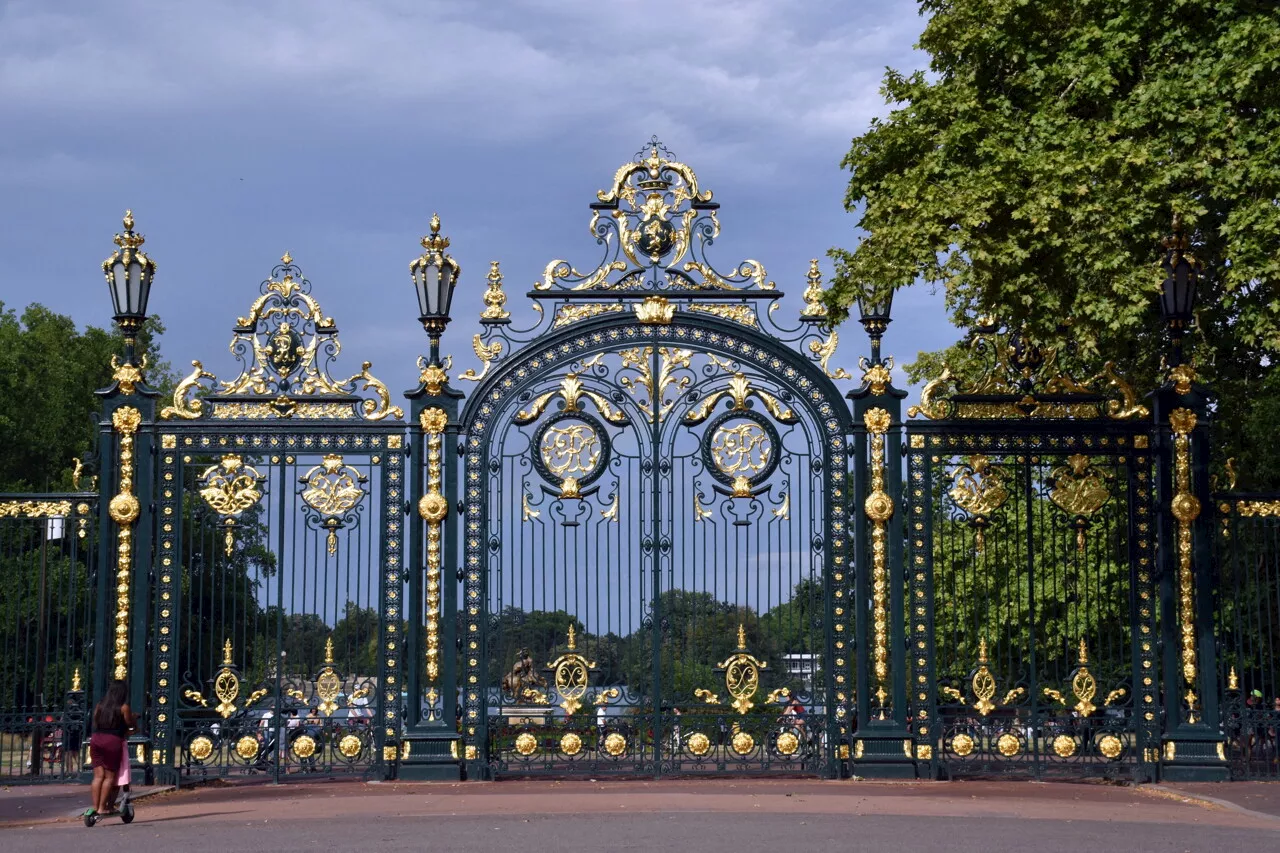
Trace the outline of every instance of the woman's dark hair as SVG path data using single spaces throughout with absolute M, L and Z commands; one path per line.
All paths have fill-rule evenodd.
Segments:
M 115 680 L 110 683 L 105 694 L 96 706 L 93 717 L 94 729 L 98 731 L 122 730 L 126 727 L 122 707 L 128 700 L 128 691 L 127 682 L 123 680 Z

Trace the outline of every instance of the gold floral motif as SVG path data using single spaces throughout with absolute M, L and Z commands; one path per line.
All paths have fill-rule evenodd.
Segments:
M 447 424 L 447 413 L 439 407 L 428 407 L 421 412 L 419 420 L 427 439 L 427 478 L 426 493 L 419 501 L 419 514 L 427 523 L 427 563 L 426 586 L 426 659 L 428 684 L 434 684 L 439 676 L 440 658 L 440 631 L 442 572 L 442 525 L 448 511 L 448 500 L 442 495 L 443 432 Z
M 307 759 L 311 757 L 315 754 L 317 747 L 315 739 L 308 734 L 298 735 L 293 741 L 291 747 L 294 754 L 300 759 Z
M 197 761 L 204 761 L 213 753 L 213 742 L 206 736 L 200 735 L 191 740 L 188 751 L 192 758 Z
M 884 711 L 884 688 L 888 681 L 889 671 L 888 607 L 889 589 L 889 575 L 887 553 L 887 525 L 894 512 L 894 501 L 886 491 L 886 472 L 885 435 L 891 423 L 891 417 L 887 409 L 871 408 L 864 413 L 864 424 L 871 437 L 871 488 L 864 505 L 864 513 L 872 523 L 872 568 L 873 668 L 883 716 Z
M 625 736 L 615 732 L 607 735 L 604 740 L 603 744 L 605 752 L 614 757 L 622 755 L 625 751 L 627 747 L 627 742 Z
M 583 411 L 581 401 L 584 397 L 594 403 L 607 422 L 619 425 L 628 423 L 629 419 L 625 413 L 613 405 L 601 394 L 586 387 L 575 371 L 565 375 L 558 389 L 546 392 L 534 398 L 528 407 L 516 413 L 513 419 L 515 423 L 522 425 L 530 423 L 543 413 L 553 398 L 560 396 L 564 402 L 563 412 L 576 412 Z
M 560 744 L 560 751 L 564 754 L 570 756 L 575 756 L 581 751 L 583 744 L 580 736 L 574 733 L 567 733 L 561 737 Z
M 8 501 L 0 501 L 0 517 L 9 517 L 42 518 L 64 516 L 71 514 L 72 504 L 68 501 L 45 501 L 12 500 Z
M 245 735 L 238 739 L 235 747 L 237 755 L 242 759 L 247 761 L 253 759 L 258 754 L 259 746 L 257 739 L 249 735 Z
M 633 309 L 639 322 L 643 324 L 671 324 L 677 307 L 663 296 L 646 296 L 642 303 L 633 305 Z
M 337 529 L 340 525 L 340 517 L 356 507 L 364 496 L 363 484 L 368 478 L 346 464 L 341 454 L 326 454 L 320 465 L 314 466 L 299 479 L 306 485 L 301 494 L 302 500 L 322 517 L 322 524 L 328 531 L 327 541 L 328 553 L 332 555 L 337 553 Z
M 1194 366 L 1188 363 L 1184 363 L 1170 369 L 1168 373 L 1168 380 L 1173 386 L 1176 393 L 1180 395 L 1186 395 L 1190 393 L 1198 377 Z
M 751 752 L 755 745 L 755 741 L 752 735 L 747 732 L 739 731 L 731 738 L 731 744 L 734 751 L 739 755 L 746 755 Z
M 624 309 L 623 303 L 581 303 L 564 305 L 559 308 L 552 323 L 552 328 L 558 328 L 596 316 L 608 313 L 621 313 Z
M 1075 739 L 1066 735 L 1059 735 L 1053 739 L 1052 744 L 1054 751 L 1059 757 L 1068 758 L 1075 754 L 1077 747 Z
M 1238 501 L 1235 505 L 1236 512 L 1243 517 L 1280 517 L 1280 501 Z
M 686 307 L 690 312 L 711 314 L 754 328 L 758 328 L 758 322 L 756 312 L 751 306 L 743 304 L 712 304 L 693 302 Z
M 515 749 L 521 755 L 526 757 L 531 755 L 537 750 L 537 740 L 531 733 L 525 732 L 517 736 L 515 743 Z
M 129 631 L 133 553 L 133 524 L 139 516 L 140 509 L 137 499 L 133 494 L 135 469 L 134 446 L 136 434 L 141 423 L 141 412 L 132 406 L 123 406 L 112 412 L 112 424 L 119 437 L 119 491 L 108 504 L 108 514 L 117 525 L 116 570 L 116 588 L 117 594 L 114 635 L 114 679 L 126 680 L 128 673 Z
M 985 530 L 990 521 L 990 517 L 1008 500 L 1010 494 L 1000 470 L 992 466 L 988 457 L 982 454 L 975 454 L 969 458 L 967 464 L 958 466 L 953 473 L 953 487 L 949 491 L 949 495 L 958 506 L 971 516 L 970 522 L 975 528 L 975 546 L 977 551 L 982 552 L 985 546 Z
M 775 743 L 776 751 L 783 756 L 789 756 L 794 754 L 797 750 L 799 746 L 799 741 L 796 735 L 790 732 L 782 732 L 776 739 Z
M 975 745 L 972 737 L 968 734 L 960 733 L 953 737 L 951 743 L 951 749 L 957 756 L 964 757 L 969 755 L 973 752 Z
M 838 345 L 838 333 L 831 329 L 826 340 L 812 340 L 809 344 L 809 351 L 818 359 L 825 374 L 833 380 L 850 379 L 853 377 L 843 367 L 839 367 L 833 372 L 828 365 L 835 353 Z
M 872 364 L 864 357 L 859 359 L 859 365 L 863 372 L 862 381 L 864 386 L 869 388 L 874 395 L 883 395 L 891 382 L 891 372 L 894 363 L 892 358 L 887 358 L 881 363 Z
M 1067 458 L 1067 465 L 1055 468 L 1051 474 L 1053 486 L 1049 493 L 1050 500 L 1061 509 L 1074 517 L 1077 534 L 1077 550 L 1083 553 L 1085 546 L 1085 532 L 1089 518 L 1110 500 L 1111 494 L 1106 482 L 1108 476 L 1091 465 L 1089 457 L 1083 454 L 1075 454 Z
M 656 377 L 651 368 L 653 346 L 626 349 L 620 352 L 623 369 L 634 369 L 639 375 L 638 380 L 625 375 L 618 382 L 638 398 L 636 405 L 646 414 L 650 423 L 664 420 L 675 405 L 676 399 L 667 397 L 669 391 L 682 392 L 689 386 L 691 378 L 677 374 L 678 369 L 690 369 L 692 350 L 664 346 L 658 349 L 659 362 Z
M 347 734 L 340 739 L 338 745 L 339 752 L 347 759 L 353 759 L 360 754 L 362 743 L 359 737 L 353 734 Z
M 234 538 L 233 528 L 243 512 L 258 503 L 262 496 L 261 484 L 263 477 L 256 469 L 244 463 L 239 454 L 227 454 L 222 457 L 218 465 L 210 466 L 201 476 L 200 495 L 208 506 L 223 518 L 225 529 L 225 554 L 230 557 L 233 552 Z
M 1108 759 L 1114 759 L 1120 756 L 1123 749 L 1123 745 L 1119 738 L 1114 735 L 1109 734 L 1103 736 L 1098 742 L 1099 752 Z
M 998 750 L 1004 757 L 1011 757 L 1015 755 L 1019 752 L 1021 745 L 1019 740 L 1015 735 L 1008 733 L 1004 733 L 998 738 L 996 744 Z
M 693 756 L 701 757 L 705 755 L 709 752 L 711 744 L 708 736 L 700 732 L 691 734 L 687 742 L 688 749 Z
M 730 377 L 727 387 L 709 392 L 685 413 L 684 420 L 686 424 L 695 425 L 704 421 L 710 416 L 716 404 L 727 393 L 733 401 L 733 410 L 747 410 L 747 399 L 753 396 L 759 399 L 774 418 L 784 423 L 793 423 L 798 420 L 793 411 L 782 403 L 777 397 L 752 384 L 746 375 L 738 371 Z M 725 365 L 713 356 L 712 360 L 724 369 Z

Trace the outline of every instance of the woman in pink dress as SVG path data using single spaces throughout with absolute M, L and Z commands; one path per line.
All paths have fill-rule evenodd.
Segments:
M 93 732 L 90 742 L 89 752 L 94 774 L 91 786 L 92 805 L 84 814 L 90 816 L 110 813 L 115 798 L 117 777 L 120 772 L 122 763 L 127 761 L 127 736 L 136 726 L 136 717 L 129 707 L 127 682 L 121 680 L 111 681 L 106 693 L 96 706 L 92 715 Z

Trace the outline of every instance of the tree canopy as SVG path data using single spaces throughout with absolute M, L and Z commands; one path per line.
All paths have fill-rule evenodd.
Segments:
M 920 281 L 942 286 L 957 325 L 968 326 L 989 315 L 1028 330 L 1044 344 L 1073 340 L 1082 355 L 1114 359 L 1137 381 L 1151 387 L 1158 374 L 1162 349 L 1157 301 L 1159 241 L 1179 214 L 1204 270 L 1190 354 L 1223 401 L 1249 406 L 1280 349 L 1280 90 L 1280 15 L 1271 0 L 921 0 L 921 11 L 930 17 L 918 44 L 930 56 L 929 70 L 908 74 L 887 70 L 882 91 L 894 110 L 855 139 L 842 165 L 851 172 L 845 203 L 867 235 L 853 250 L 833 249 L 838 272 L 827 300 L 833 321 L 842 321 L 864 285 L 880 293 Z M 1228 453 L 1246 440 L 1238 417 L 1222 438 Z

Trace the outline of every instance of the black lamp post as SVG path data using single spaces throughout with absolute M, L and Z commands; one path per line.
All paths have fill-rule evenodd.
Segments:
M 1190 253 L 1190 240 L 1183 232 L 1180 217 L 1174 216 L 1174 233 L 1162 241 L 1165 251 L 1162 266 L 1166 276 L 1161 286 L 1160 305 L 1162 315 L 1168 327 L 1173 348 L 1173 367 L 1179 367 L 1183 362 L 1182 339 L 1193 318 L 1201 264 Z
M 433 214 L 430 224 L 430 234 L 422 238 L 421 243 L 425 251 L 423 255 L 411 262 L 410 269 L 418 297 L 421 321 L 430 338 L 430 365 L 440 364 L 439 343 L 442 335 L 451 318 L 449 312 L 453 294 L 460 271 L 459 265 L 445 251 L 450 244 L 449 239 L 438 234 L 441 224 L 438 215 Z
M 877 298 L 871 286 L 865 284 L 858 295 L 859 319 L 871 341 L 871 364 L 876 365 L 882 364 L 881 349 L 881 340 L 891 320 L 891 310 L 893 298 L 893 289 L 888 290 L 884 296 Z
M 126 211 L 123 221 L 124 233 L 115 235 L 114 240 L 117 249 L 102 265 L 108 283 L 114 310 L 114 319 L 124 335 L 125 345 L 125 362 L 131 364 L 134 359 L 137 335 L 145 321 L 150 290 L 156 267 L 155 263 L 139 250 L 146 238 L 133 232 L 134 222 L 131 211 Z

